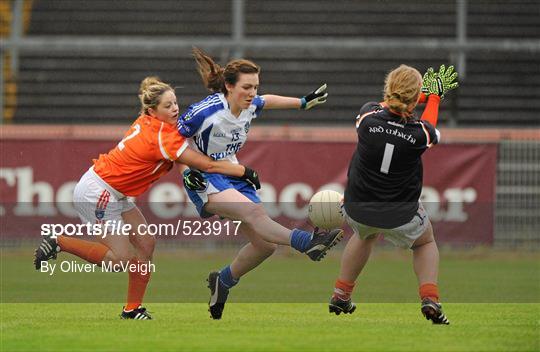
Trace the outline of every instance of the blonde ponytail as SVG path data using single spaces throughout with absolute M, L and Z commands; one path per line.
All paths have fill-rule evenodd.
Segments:
M 418 70 L 412 67 L 405 65 L 400 65 L 399 67 L 391 71 L 386 77 L 384 91 L 384 100 L 390 109 L 399 113 L 409 116 L 411 115 L 409 110 L 410 104 L 416 104 L 419 96 L 422 81 L 422 77 Z

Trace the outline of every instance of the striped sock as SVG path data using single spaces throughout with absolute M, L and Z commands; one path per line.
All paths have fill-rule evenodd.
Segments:
M 239 279 L 235 279 L 232 275 L 231 268 L 230 270 L 230 265 L 228 265 L 221 270 L 219 276 L 220 283 L 226 288 L 229 289 L 235 286 L 239 281 Z
M 349 300 L 353 291 L 355 284 L 354 282 L 348 282 L 343 280 L 337 279 L 335 285 L 334 291 L 334 295 L 341 299 L 345 301 Z
M 293 229 L 290 237 L 291 247 L 292 247 L 300 252 L 304 253 L 309 247 L 312 238 L 312 234 L 306 231 L 301 230 L 297 229 Z

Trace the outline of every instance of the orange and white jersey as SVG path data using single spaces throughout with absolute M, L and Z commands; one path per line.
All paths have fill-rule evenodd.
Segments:
M 175 126 L 146 115 L 141 115 L 132 125 L 118 145 L 107 154 L 101 154 L 98 159 L 94 159 L 94 171 L 100 178 L 117 191 L 127 196 L 137 196 L 145 192 L 151 184 L 171 169 L 174 163 L 181 155 L 188 146 L 186 139 L 179 134 Z

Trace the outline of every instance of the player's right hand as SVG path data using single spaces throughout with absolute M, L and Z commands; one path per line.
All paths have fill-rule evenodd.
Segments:
M 446 69 L 444 64 L 440 66 L 439 71 L 437 75 L 437 81 L 440 91 L 442 91 L 441 98 L 449 91 L 458 88 L 457 76 L 458 78 L 458 73 L 454 71 L 454 66 L 452 65 Z
M 202 173 L 197 170 L 189 169 L 189 171 L 183 175 L 183 182 L 185 187 L 190 190 L 197 191 L 203 191 L 207 188 L 207 184 L 206 180 L 202 174 Z
M 260 181 L 258 175 L 258 173 L 254 170 L 248 167 L 244 166 L 245 170 L 244 174 L 241 178 L 250 184 L 257 190 L 261 189 Z

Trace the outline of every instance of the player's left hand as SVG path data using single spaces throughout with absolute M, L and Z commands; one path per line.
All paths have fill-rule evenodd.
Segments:
M 248 167 L 244 166 L 245 170 L 244 174 L 241 178 L 250 184 L 257 190 L 261 189 L 260 181 L 258 175 L 258 173 L 254 170 Z
M 325 103 L 328 95 L 327 90 L 327 84 L 325 83 L 320 87 L 316 90 L 306 95 L 301 98 L 301 109 L 308 110 L 318 105 Z
M 203 191 L 207 188 L 207 184 L 206 180 L 202 174 L 202 173 L 196 170 L 191 169 L 190 168 L 188 172 L 184 174 L 183 181 L 185 187 L 190 190 L 197 191 Z

